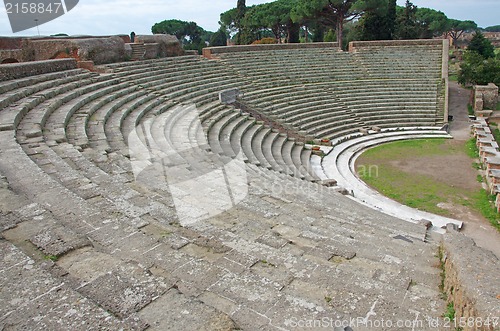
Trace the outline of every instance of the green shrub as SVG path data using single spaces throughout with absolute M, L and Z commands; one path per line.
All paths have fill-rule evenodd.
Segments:
M 469 104 L 467 105 L 468 109 L 468 115 L 469 115 L 473 116 L 474 114 L 474 110 L 471 104 Z

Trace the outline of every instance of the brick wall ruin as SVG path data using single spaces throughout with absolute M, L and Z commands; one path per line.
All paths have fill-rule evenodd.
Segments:
M 135 39 L 135 43 L 145 43 L 147 53 L 146 54 L 148 59 L 151 59 L 159 57 L 168 57 L 179 56 L 184 55 L 184 51 L 177 38 L 174 36 L 162 34 L 158 34 L 154 35 L 136 35 Z
M 0 37 L 0 63 L 6 60 L 13 63 L 12 59 L 19 62 L 40 61 L 61 58 L 73 58 L 79 61 L 93 61 L 96 65 L 103 64 L 121 62 L 126 61 L 131 53 L 126 51 L 127 49 L 126 45 L 130 45 L 130 37 L 126 35 L 119 35 L 117 36 L 91 37 L 92 36 L 78 37 L 52 37 L 30 38 L 18 38 Z M 147 49 L 147 58 L 151 59 L 161 57 L 177 56 L 185 54 L 180 43 L 175 36 L 163 35 L 153 35 L 151 36 L 137 36 L 136 41 L 145 44 Z

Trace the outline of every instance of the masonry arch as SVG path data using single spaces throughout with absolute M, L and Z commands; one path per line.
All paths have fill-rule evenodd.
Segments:
M 19 63 L 19 61 L 17 59 L 13 58 L 5 58 L 7 59 L 3 59 L 0 63 L 1 64 L 17 63 Z

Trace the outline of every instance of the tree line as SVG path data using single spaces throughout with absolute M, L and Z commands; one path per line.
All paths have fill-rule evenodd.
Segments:
M 398 6 L 395 0 L 277 0 L 272 2 L 247 7 L 244 0 L 237 0 L 237 7 L 221 14 L 220 24 L 223 31 L 234 37 L 233 41 L 237 44 L 250 44 L 263 38 L 274 38 L 276 42 L 283 42 L 294 43 L 304 41 L 337 41 L 340 45 L 344 45 L 353 40 L 429 39 L 446 33 L 456 41 L 465 32 L 477 29 L 477 24 L 472 21 L 462 21 L 448 18 L 444 13 L 428 8 L 420 8 L 414 5 L 411 1 L 407 0 L 404 6 Z
M 206 46 L 225 46 L 229 38 L 236 44 L 266 43 L 331 42 L 335 41 L 344 46 L 351 40 L 382 40 L 427 39 L 447 34 L 456 43 L 465 32 L 476 31 L 465 53 L 458 79 L 461 84 L 466 85 L 494 83 L 500 84 L 500 53 L 496 56 L 493 46 L 483 35 L 474 21 L 450 19 L 443 13 L 429 8 L 418 8 L 410 0 L 406 1 L 405 6 L 398 6 L 395 0 L 277 0 L 259 5 L 247 6 L 245 0 L 237 0 L 236 7 L 220 14 L 220 29 L 216 32 L 206 31 L 195 23 L 172 19 L 154 24 L 151 32 L 175 35 L 183 45 L 184 49 L 201 51 Z M 500 32 L 500 25 L 482 29 L 488 32 Z
M 152 32 L 176 35 L 186 49 L 199 51 L 206 46 L 224 46 L 229 38 L 235 44 L 268 43 L 287 43 L 336 41 L 345 47 L 349 41 L 358 40 L 428 39 L 445 34 L 452 38 L 456 43 L 464 33 L 477 30 L 478 26 L 474 21 L 450 19 L 444 13 L 428 8 L 419 8 L 409 0 L 402 6 L 398 6 L 395 0 L 278 0 L 258 5 L 246 6 L 246 0 L 237 0 L 236 7 L 220 14 L 220 29 L 216 32 L 206 31 L 195 23 L 172 19 L 153 24 Z M 484 30 L 493 32 L 500 31 L 500 26 L 492 26 Z

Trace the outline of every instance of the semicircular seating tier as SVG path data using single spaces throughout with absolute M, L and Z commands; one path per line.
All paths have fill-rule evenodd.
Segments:
M 243 101 L 255 110 L 280 121 L 298 131 L 304 131 L 310 136 L 317 138 L 327 138 L 331 139 L 356 132 L 363 128 L 380 127 L 434 126 L 441 127 L 444 121 L 445 86 L 443 82 L 442 69 L 443 43 L 439 42 L 433 45 L 413 46 L 358 47 L 354 53 L 340 52 L 335 48 L 270 50 L 261 50 L 242 53 L 221 51 L 214 55 L 245 82 Z

